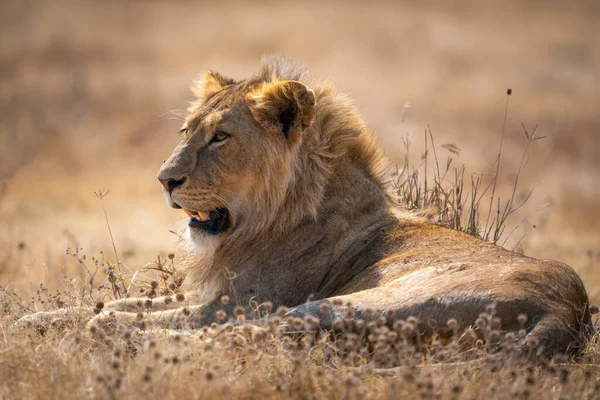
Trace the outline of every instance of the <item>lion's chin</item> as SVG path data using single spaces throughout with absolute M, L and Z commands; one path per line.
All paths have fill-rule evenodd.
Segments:
M 186 240 L 191 249 L 193 250 L 196 255 L 204 257 L 210 257 L 214 253 L 218 243 L 220 239 L 216 236 L 207 234 L 205 232 L 189 227 L 186 231 Z

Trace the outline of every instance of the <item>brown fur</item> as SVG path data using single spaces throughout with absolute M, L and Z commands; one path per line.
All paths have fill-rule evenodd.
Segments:
M 331 329 L 333 318 L 344 316 L 348 301 L 360 316 L 368 308 L 380 311 L 393 310 L 397 318 L 418 317 L 420 333 L 447 332 L 446 321 L 454 317 L 462 329 L 472 326 L 485 307 L 493 305 L 502 322 L 502 331 L 518 330 L 517 315 L 528 314 L 528 339 L 536 339 L 545 353 L 562 352 L 580 347 L 592 332 L 587 295 L 577 273 L 562 263 L 532 259 L 503 249 L 470 236 L 434 224 L 400 209 L 388 195 L 385 183 L 387 165 L 353 104 L 327 83 L 307 76 L 303 70 L 279 58 L 267 58 L 257 76 L 238 82 L 214 73 L 206 74 L 195 90 L 199 95 L 186 121 L 184 138 L 158 173 L 161 180 L 186 178 L 185 183 L 167 196 L 168 203 L 196 211 L 207 211 L 226 206 L 230 213 L 231 227 L 216 236 L 190 230 L 190 238 L 199 255 L 187 270 L 186 287 L 197 291 L 190 299 L 199 304 L 192 307 L 194 327 L 213 323 L 220 296 L 227 294 L 243 305 L 265 301 L 295 307 L 290 315 L 316 314 L 323 329 Z M 178 328 L 182 310 L 162 312 L 160 319 Z M 208 144 L 217 130 L 232 135 L 224 143 Z M 113 306 L 118 310 L 129 310 L 129 299 Z M 322 302 L 335 303 L 328 313 L 320 312 Z M 122 313 L 121 318 L 134 318 L 134 314 Z M 305 303 L 311 295 L 314 301 Z

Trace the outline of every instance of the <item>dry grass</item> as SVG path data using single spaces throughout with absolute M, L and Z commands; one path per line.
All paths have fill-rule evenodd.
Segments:
M 264 317 L 268 304 L 235 312 L 228 320 L 241 322 L 237 328 L 224 330 L 215 324 L 198 331 L 139 330 L 150 318 L 152 309 L 142 304 L 136 326 L 122 326 L 118 334 L 107 335 L 100 329 L 85 330 L 85 321 L 75 312 L 68 319 L 55 322 L 41 334 L 33 328 L 9 326 L 17 317 L 30 312 L 30 305 L 15 293 L 2 289 L 0 375 L 3 379 L 0 391 L 1 398 L 94 398 L 109 399 L 141 397 L 180 398 L 296 398 L 308 399 L 411 398 L 597 398 L 600 394 L 600 353 L 594 344 L 575 360 L 559 356 L 551 360 L 537 359 L 535 343 L 531 343 L 528 357 L 517 357 L 510 336 L 519 337 L 525 331 L 499 335 L 493 306 L 482 313 L 477 323 L 484 335 L 480 337 L 470 330 L 445 341 L 434 338 L 432 343 L 419 343 L 415 320 L 386 321 L 385 317 L 366 322 L 350 315 L 335 323 L 338 333 L 334 335 L 314 332 L 315 321 L 285 318 L 285 310 L 278 310 L 279 317 Z M 95 305 L 96 313 L 104 313 L 100 297 L 120 296 L 109 288 L 116 280 L 109 265 L 102 277 L 104 282 L 88 297 L 86 280 L 66 279 L 64 289 L 53 293 L 40 285 L 35 301 L 45 310 L 83 305 Z M 156 281 L 136 285 L 136 294 L 146 294 L 149 298 L 176 290 L 169 282 L 174 266 L 160 263 L 152 266 L 159 276 Z M 245 320 L 258 321 L 260 326 L 244 324 Z M 447 325 L 452 328 L 457 323 L 450 319 Z M 76 252 L 75 257 L 84 261 L 84 256 Z M 184 298 L 172 296 L 183 304 Z M 281 322 L 290 327 L 284 331 Z
M 283 4 L 234 2 L 199 6 L 189 2 L 32 2 L 19 0 L 0 3 L 0 356 L 0 398 L 285 398 L 598 398 L 600 348 L 593 343 L 578 360 L 555 359 L 551 363 L 512 358 L 509 344 L 495 348 L 439 343 L 422 353 L 403 344 L 408 331 L 374 326 L 361 339 L 348 332 L 337 337 L 283 337 L 275 331 L 255 342 L 244 329 L 214 337 L 213 331 L 171 335 L 160 332 L 110 338 L 87 334 L 77 315 L 40 335 L 34 329 L 10 327 L 21 316 L 33 312 L 109 301 L 126 295 L 149 296 L 176 293 L 182 278 L 177 274 L 178 234 L 185 222 L 165 206 L 154 174 L 178 139 L 179 111 L 189 99 L 188 84 L 199 72 L 213 67 L 238 78 L 253 72 L 263 52 L 280 52 L 300 60 L 318 74 L 332 79 L 356 100 L 390 157 L 403 167 L 394 179 L 401 199 L 409 209 L 436 208 L 440 222 L 534 256 L 559 259 L 575 267 L 582 276 L 593 302 L 600 301 L 600 220 L 598 212 L 598 105 L 600 60 L 598 6 L 592 1 L 569 4 L 554 0 L 537 6 L 526 2 L 414 3 L 329 4 L 293 2 Z M 514 88 L 505 119 L 506 87 Z M 102 202 L 93 194 L 111 190 Z

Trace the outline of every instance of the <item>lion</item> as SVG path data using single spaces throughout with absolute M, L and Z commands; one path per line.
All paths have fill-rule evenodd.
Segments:
M 526 335 L 519 346 L 535 345 L 542 354 L 574 352 L 583 347 L 594 332 L 587 293 L 575 270 L 563 263 L 524 256 L 458 231 L 444 227 L 400 208 L 389 191 L 389 165 L 352 102 L 327 82 L 310 77 L 304 69 L 279 57 L 266 57 L 257 75 L 238 81 L 209 70 L 194 87 L 196 98 L 180 131 L 181 141 L 157 173 L 168 205 L 185 212 L 189 220 L 186 236 L 194 251 L 194 260 L 186 269 L 187 305 L 153 299 L 156 326 L 183 329 L 185 320 L 193 330 L 215 323 L 218 309 L 232 316 L 235 306 L 270 302 L 270 309 L 287 305 L 287 315 L 298 317 L 314 316 L 321 330 L 335 330 L 335 322 L 350 315 L 365 319 L 381 318 L 412 320 L 420 335 L 448 335 L 455 331 L 497 329 L 499 333 L 519 330 Z M 94 316 L 89 324 L 94 326 L 107 319 L 134 322 L 139 299 L 123 299 L 105 305 L 113 313 Z M 488 328 L 481 326 L 480 314 L 485 310 L 493 310 L 494 319 Z M 223 304 L 223 295 L 232 300 Z M 54 319 L 56 313 L 44 317 Z

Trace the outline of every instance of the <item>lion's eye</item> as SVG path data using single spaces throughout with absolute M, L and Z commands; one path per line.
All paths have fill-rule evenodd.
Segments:
M 215 143 L 216 142 L 221 142 L 225 140 L 230 137 L 230 135 L 222 131 L 217 131 L 213 136 L 211 140 L 211 142 Z
M 188 133 L 188 128 L 182 128 L 179 130 L 179 134 L 184 135 Z

